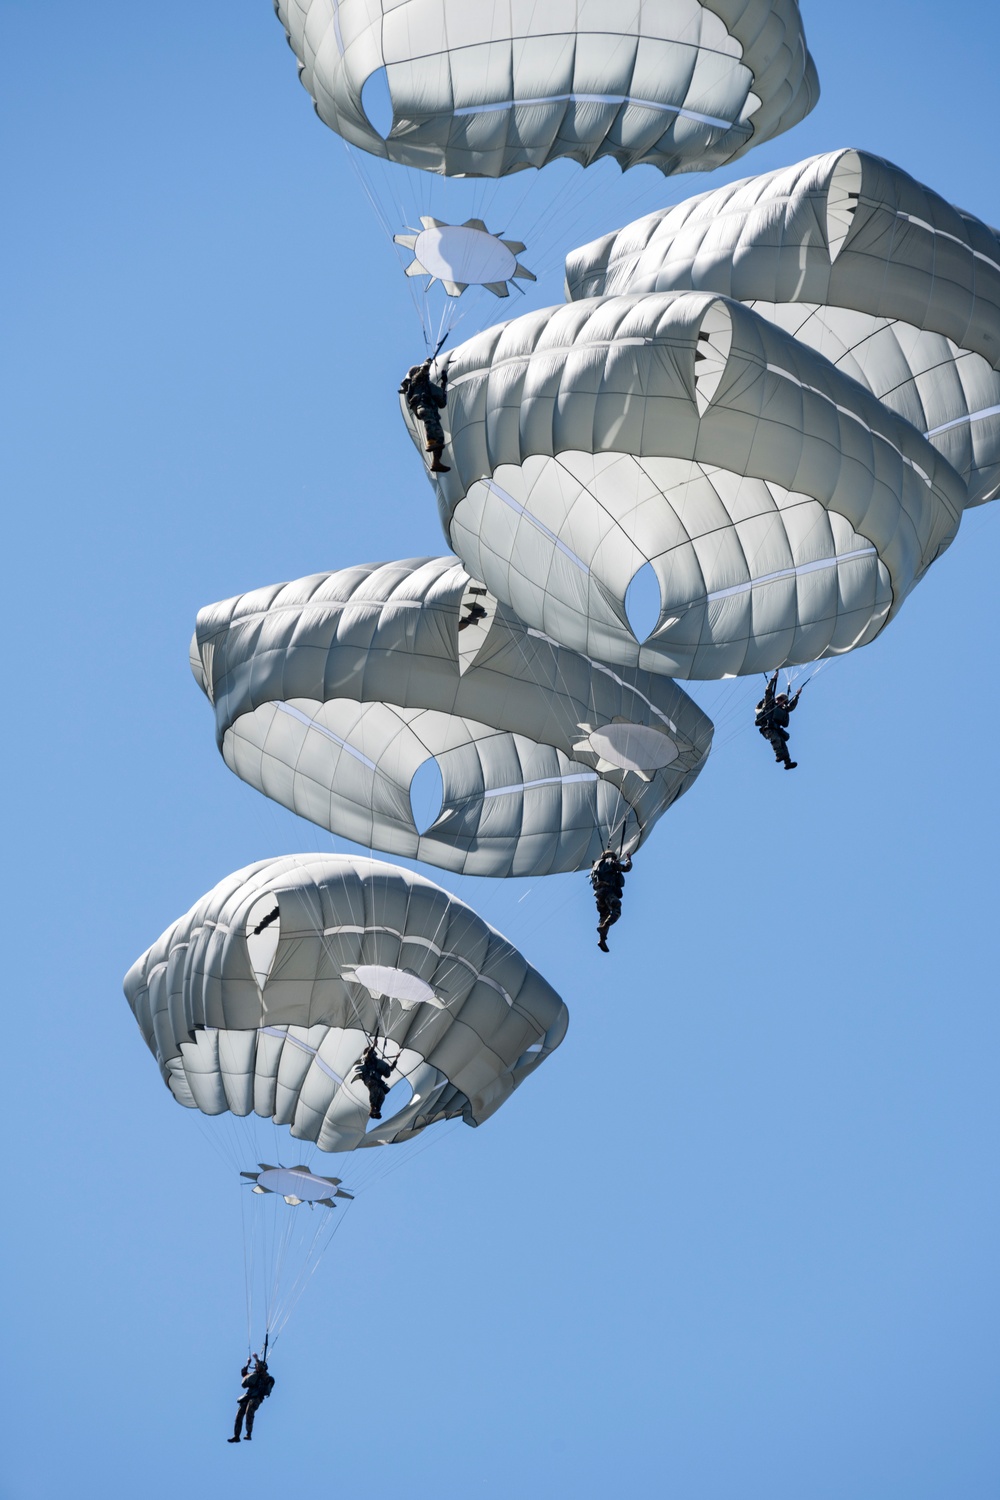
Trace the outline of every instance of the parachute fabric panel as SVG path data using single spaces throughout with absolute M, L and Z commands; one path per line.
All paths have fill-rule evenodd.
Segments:
M 873 639 L 957 530 L 965 493 L 960 478 L 924 438 L 821 356 L 738 302 L 691 293 L 592 299 L 527 315 L 489 330 L 443 357 L 450 379 L 445 420 L 451 473 L 435 476 L 445 534 L 469 570 L 528 624 L 593 657 L 697 679 L 752 673 L 845 651 Z M 641 644 L 628 627 L 624 601 L 630 580 L 648 562 L 658 575 L 662 603 L 657 629 Z M 416 445 L 423 447 L 417 423 L 402 406 Z
M 620 0 L 547 0 L 544 5 L 473 5 L 466 0 L 275 0 L 275 8 L 321 120 L 352 144 L 401 164 L 441 174 L 498 177 L 565 157 L 584 164 L 611 155 L 623 167 L 650 162 L 666 173 L 710 170 L 796 124 L 814 106 L 820 90 L 795 0 L 646 0 L 642 6 L 625 7 Z M 372 123 L 363 95 L 381 79 L 393 104 L 391 128 Z
M 559 996 L 510 944 L 463 903 L 422 877 L 381 862 L 328 855 L 300 855 L 259 862 L 224 879 L 171 928 L 130 969 L 124 985 L 129 1004 L 175 1098 L 208 1114 L 254 1112 L 289 1126 L 292 1135 L 332 1152 L 407 1140 L 435 1121 L 460 1116 L 468 1125 L 482 1124 L 563 1040 L 569 1015 Z M 375 1029 L 401 1052 L 389 1082 L 407 1077 L 414 1094 L 406 1107 L 368 1132 L 368 1094 L 351 1075 Z M 260 987 L 248 952 L 249 917 L 264 899 L 280 909 L 280 936 L 269 978 Z M 368 965 L 423 979 L 442 1003 L 434 1006 L 377 996 L 357 976 Z
M 292 810 L 357 843 L 464 873 L 498 876 L 539 874 L 588 868 L 611 840 L 637 848 L 661 815 L 696 778 L 711 747 L 712 723 L 674 682 L 636 668 L 617 673 L 531 630 L 473 580 L 453 556 L 356 567 L 250 593 L 200 611 L 191 654 L 196 678 L 215 706 L 217 741 L 228 765 L 246 781 Z M 411 779 L 430 755 L 436 758 L 443 778 L 444 808 L 429 830 L 418 833 L 409 797 Z
M 1000 234 L 954 207 L 894 165 L 862 151 L 841 150 L 717 189 L 645 218 L 574 252 L 567 259 L 568 298 L 686 290 L 713 291 L 742 301 L 821 353 L 927 436 L 966 481 L 970 506 L 995 498 L 1000 486 Z

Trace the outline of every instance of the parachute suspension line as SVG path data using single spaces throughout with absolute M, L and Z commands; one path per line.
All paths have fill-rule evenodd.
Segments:
M 295 1233 L 294 1206 L 284 1205 L 290 1211 L 283 1214 L 280 1226 L 277 1230 L 275 1249 L 272 1262 L 273 1269 L 270 1291 L 266 1306 L 265 1321 L 266 1333 L 270 1333 L 271 1328 L 280 1306 L 279 1293 L 289 1252 L 289 1248 Z M 278 1213 L 278 1205 L 274 1204 L 275 1210 Z
M 563 666 L 564 655 L 563 648 L 554 643 L 554 664 L 556 680 L 566 699 L 570 700 L 572 696 L 569 680 Z M 619 806 L 625 808 L 622 825 L 623 834 L 630 816 L 635 817 L 637 836 L 642 834 L 637 812 L 620 786 L 615 786 Z M 526 676 L 530 675 L 526 638 L 514 635 L 512 639 L 526 670 Z M 595 696 L 592 689 L 588 698 L 588 719 L 595 719 L 597 713 Z M 617 816 L 609 826 L 609 842 L 613 843 L 617 833 Z M 598 805 L 599 791 L 595 789 L 595 822 L 598 822 Z M 586 763 L 573 760 L 572 764 L 584 766 L 587 770 Z M 591 673 L 591 682 L 596 682 L 596 675 Z
M 716 755 L 747 733 L 752 723 L 753 698 L 745 691 L 752 685 L 752 677 L 738 678 L 725 684 L 721 701 L 725 702 L 725 708 L 721 710 L 713 704 L 708 704 L 716 729 L 713 751 Z M 806 663 L 798 667 L 783 668 L 788 689 L 794 687 L 797 680 L 796 673 L 808 670 L 809 674 L 796 690 L 801 692 L 805 686 L 835 661 L 837 657 L 827 657 L 811 664 Z M 770 680 L 771 673 L 763 672 L 761 676 L 765 683 Z
M 368 1191 L 382 1184 L 388 1176 L 408 1165 L 417 1156 L 439 1144 L 448 1136 L 453 1135 L 462 1124 L 461 1119 L 454 1119 L 444 1123 L 440 1129 L 426 1132 L 428 1136 L 411 1150 L 405 1149 L 398 1154 L 398 1159 L 389 1156 L 389 1152 L 381 1152 L 376 1165 L 385 1168 L 370 1179 Z
M 252 1348 L 253 1270 L 252 1242 L 248 1233 L 247 1218 L 247 1205 L 242 1183 L 238 1188 L 240 1205 L 245 1288 L 248 1354 Z
M 405 275 L 405 262 L 395 242 L 395 232 L 391 220 L 380 199 L 375 193 L 372 179 L 361 167 L 354 149 L 344 140 L 343 145 L 358 181 L 375 215 L 377 221 L 389 242 L 400 270 Z M 420 296 L 413 282 L 413 278 L 405 277 L 408 290 L 423 333 L 425 346 L 429 348 L 432 341 Z M 400 220 L 405 220 L 405 212 L 397 202 Z
M 456 299 L 448 299 L 442 308 L 437 330 L 438 337 L 431 357 L 432 361 L 436 359 L 446 341 L 450 335 L 456 319 L 451 316 L 452 309 L 448 304 Z
M 326 1209 L 321 1210 L 324 1217 L 318 1218 L 296 1275 L 284 1296 L 273 1310 L 268 1331 L 272 1348 L 286 1327 L 308 1284 L 314 1275 L 344 1220 L 349 1202 L 343 1212 Z M 289 1213 L 300 1211 L 296 1208 Z

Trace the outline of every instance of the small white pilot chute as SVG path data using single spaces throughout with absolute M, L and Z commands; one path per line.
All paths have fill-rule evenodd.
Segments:
M 256 1172 L 241 1171 L 240 1176 L 253 1183 L 252 1191 L 257 1195 L 279 1194 L 289 1206 L 299 1206 L 305 1203 L 334 1209 L 336 1198 L 352 1200 L 354 1195 L 341 1188 L 342 1178 L 320 1176 L 304 1165 L 288 1168 L 261 1162 Z
M 452 225 L 431 216 L 421 216 L 421 231 L 394 235 L 394 243 L 413 251 L 414 259 L 406 268 L 406 276 L 428 275 L 428 287 L 440 281 L 449 297 L 458 297 L 471 285 L 482 286 L 498 297 L 509 297 L 508 281 L 515 278 L 533 281 L 537 278 L 516 259 L 526 248 L 521 241 L 503 239 L 491 233 L 481 219 L 472 218 L 459 225 Z

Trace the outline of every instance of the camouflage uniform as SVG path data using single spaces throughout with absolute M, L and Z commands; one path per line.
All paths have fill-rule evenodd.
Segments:
M 424 427 L 426 451 L 436 454 L 436 465 L 445 444 L 445 437 L 439 413 L 447 404 L 447 373 L 443 376 L 441 385 L 436 384 L 430 377 L 430 360 L 421 365 L 412 367 L 402 382 L 400 388 L 409 408 Z

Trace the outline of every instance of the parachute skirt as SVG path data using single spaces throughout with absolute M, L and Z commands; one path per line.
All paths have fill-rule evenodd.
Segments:
M 795 0 L 770 0 L 750 6 L 743 0 L 678 0 L 629 9 L 618 0 L 590 0 L 587 6 L 473 5 L 467 0 L 404 0 L 388 7 L 365 0 L 275 0 L 275 8 L 320 118 L 353 146 L 403 165 L 448 176 L 499 177 L 565 157 L 585 165 L 609 155 L 624 168 L 650 162 L 665 173 L 711 170 L 796 124 L 815 105 L 820 90 Z M 373 99 L 388 117 L 380 120 Z

